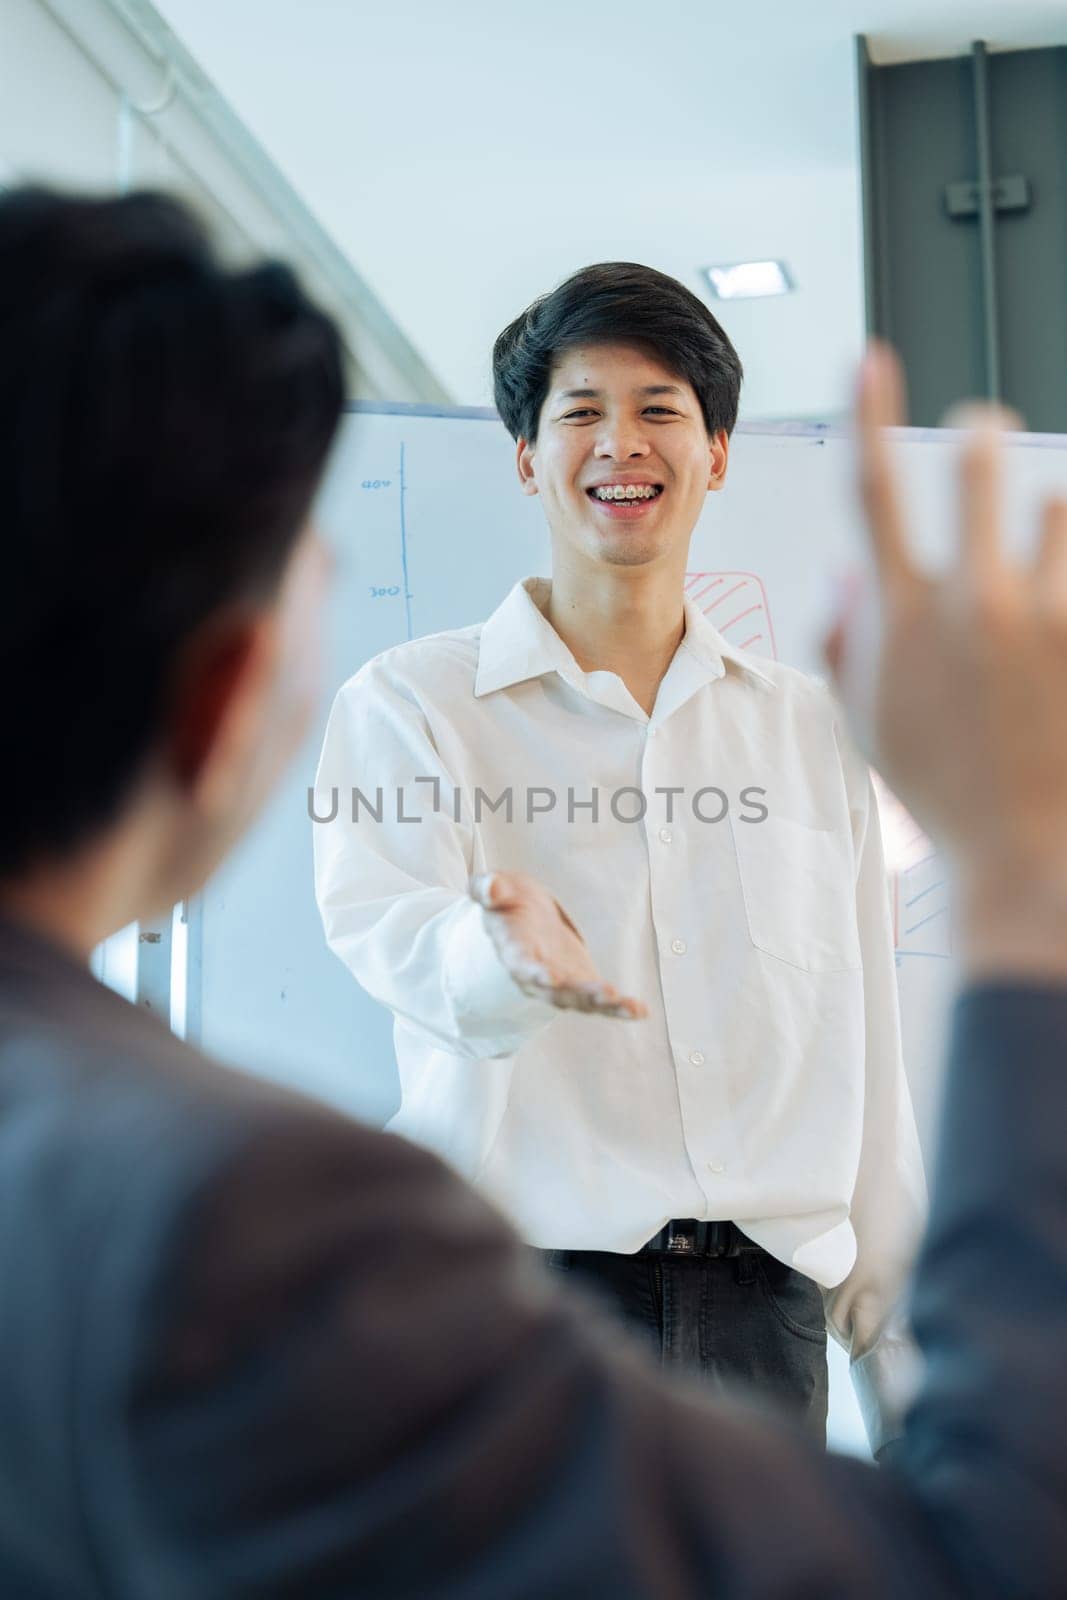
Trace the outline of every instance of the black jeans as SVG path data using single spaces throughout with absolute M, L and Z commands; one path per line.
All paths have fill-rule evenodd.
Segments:
M 714 1389 L 746 1392 L 798 1420 L 825 1444 L 828 1386 L 825 1321 L 822 1293 L 817 1283 L 762 1251 L 746 1251 L 734 1257 L 703 1258 L 564 1251 L 540 1252 L 552 1269 L 593 1290 L 611 1312 L 639 1335 L 663 1366 L 696 1373 Z

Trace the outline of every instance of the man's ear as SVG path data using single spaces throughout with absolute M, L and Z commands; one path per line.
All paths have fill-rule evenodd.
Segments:
M 534 445 L 521 436 L 517 439 L 517 450 L 516 461 L 522 492 L 529 495 L 535 495 L 539 492 L 535 477 L 534 462 Z
M 212 621 L 190 644 L 176 676 L 170 739 L 172 779 L 201 810 L 210 814 L 229 807 L 262 738 L 264 716 L 278 649 L 278 620 L 271 611 L 245 608 Z
M 725 429 L 720 429 L 708 437 L 709 457 L 709 474 L 707 487 L 709 491 L 716 491 L 722 488 L 726 477 L 729 454 L 729 436 Z

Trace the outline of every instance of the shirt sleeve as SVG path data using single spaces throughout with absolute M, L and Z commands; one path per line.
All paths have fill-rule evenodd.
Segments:
M 840 730 L 838 734 L 849 795 L 856 865 L 856 911 L 862 960 L 865 1019 L 864 1104 L 862 1144 L 849 1215 L 857 1242 L 856 1262 L 845 1280 L 825 1295 L 829 1330 L 850 1353 L 852 1380 L 872 1451 L 877 1451 L 900 1432 L 903 1415 L 918 1382 L 918 1358 L 901 1308 L 904 1289 L 925 1220 L 927 1200 L 920 1145 L 903 1062 L 893 937 L 885 860 L 875 792 L 868 768 Z
M 469 896 L 468 885 L 477 865 L 469 799 L 464 795 L 455 820 L 457 784 L 443 762 L 424 712 L 409 689 L 374 662 L 339 690 L 330 714 L 315 782 L 313 840 L 316 895 L 328 944 L 366 991 L 433 1046 L 475 1059 L 509 1056 L 558 1015 L 548 1002 L 525 995 L 509 974 L 487 930 L 487 912 Z

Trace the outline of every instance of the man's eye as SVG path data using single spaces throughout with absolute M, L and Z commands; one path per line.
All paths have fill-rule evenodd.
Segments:
M 591 408 L 585 408 L 565 414 L 563 420 L 572 420 L 579 417 L 594 415 L 595 414 Z
M 672 416 L 677 415 L 677 413 L 670 408 L 657 406 L 644 408 L 648 411 L 653 411 Z

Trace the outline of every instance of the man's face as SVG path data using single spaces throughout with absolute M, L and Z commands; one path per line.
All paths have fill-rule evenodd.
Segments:
M 524 492 L 541 495 L 557 558 L 565 552 L 595 566 L 633 567 L 668 562 L 684 571 L 690 536 L 709 490 L 721 487 L 727 467 L 728 440 L 724 431 L 709 438 L 695 391 L 688 382 L 663 366 L 652 352 L 623 344 L 598 344 L 564 351 L 554 367 L 540 417 L 536 443 L 518 440 L 518 468 Z

